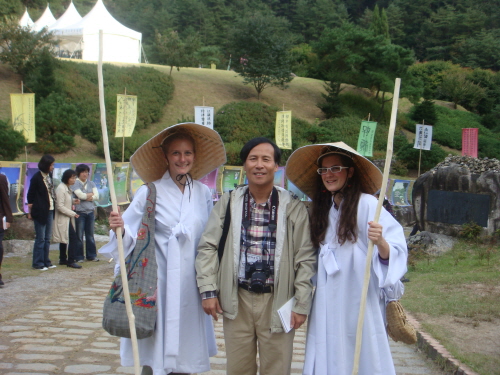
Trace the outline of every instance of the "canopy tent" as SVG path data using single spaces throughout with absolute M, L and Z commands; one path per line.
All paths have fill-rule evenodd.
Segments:
M 71 2 L 67 9 L 64 13 L 55 23 L 50 26 L 49 27 L 49 31 L 66 27 L 77 23 L 83 19 L 75 7 L 72 1 Z
M 37 32 L 41 31 L 44 27 L 49 27 L 54 24 L 56 20 L 52 13 L 50 9 L 49 4 L 47 4 L 47 6 L 44 12 L 40 18 L 34 23 L 33 30 Z
M 72 42 L 78 44 L 78 49 L 82 50 L 82 59 L 90 61 L 98 61 L 99 49 L 99 30 L 103 30 L 103 61 L 117 62 L 140 63 L 142 34 L 126 27 L 117 21 L 108 11 L 103 4 L 102 0 L 98 0 L 93 9 L 84 17 L 79 21 L 73 24 L 65 26 L 50 28 L 56 38 L 60 40 L 62 44 Z
M 71 2 L 67 9 L 64 13 L 54 24 L 49 27 L 49 32 L 59 29 L 75 24 L 82 20 L 81 16 L 74 5 L 72 1 Z M 77 51 L 80 49 L 79 42 L 64 40 L 59 40 L 58 46 L 59 50 L 59 57 L 70 57 L 75 55 L 75 51 Z
M 20 20 L 19 21 L 19 26 L 23 27 L 27 27 L 29 28 L 33 27 L 34 23 L 28 13 L 27 8 L 26 8 L 24 13 Z

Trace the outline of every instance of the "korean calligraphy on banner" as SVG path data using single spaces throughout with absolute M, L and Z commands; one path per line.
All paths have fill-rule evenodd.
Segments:
M 369 121 L 362 121 L 361 124 L 357 148 L 357 152 L 364 156 L 369 156 L 369 157 L 373 156 L 373 145 L 377 122 Z
M 291 111 L 280 111 L 277 112 L 275 132 L 276 143 L 280 149 L 292 149 L 291 121 L 292 118 Z
M 118 94 L 117 97 L 116 129 L 115 137 L 131 137 L 135 127 L 137 114 L 137 96 L 131 95 L 124 95 Z
M 201 106 L 195 106 L 195 123 L 198 124 L 209 127 L 209 128 L 213 129 L 214 108 L 213 107 Z
M 414 148 L 424 150 L 429 150 L 431 149 L 432 137 L 432 127 L 431 125 L 427 125 L 417 124 L 416 127 L 416 134 L 415 139 Z
M 35 126 L 35 94 L 10 94 L 11 102 L 12 121 L 14 130 L 21 132 L 29 143 L 36 143 Z
M 478 128 L 462 128 L 462 156 L 469 156 L 477 158 L 478 156 Z

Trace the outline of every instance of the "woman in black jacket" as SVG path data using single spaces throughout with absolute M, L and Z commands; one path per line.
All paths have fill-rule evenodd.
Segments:
M 34 221 L 35 233 L 35 240 L 33 252 L 33 260 L 32 267 L 44 271 L 50 268 L 55 268 L 56 266 L 52 264 L 49 258 L 49 249 L 52 231 L 52 226 L 54 217 L 55 199 L 55 195 L 52 177 L 52 172 L 54 168 L 55 159 L 50 155 L 44 155 L 38 164 L 39 171 L 35 173 L 31 179 L 27 197 L 29 211 L 28 218 Z

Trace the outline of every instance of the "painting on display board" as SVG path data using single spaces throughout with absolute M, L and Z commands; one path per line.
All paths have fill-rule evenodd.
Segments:
M 298 196 L 298 198 L 302 201 L 310 201 L 310 200 L 306 194 L 304 193 L 296 186 L 289 180 L 287 180 L 287 190 L 291 191 L 293 193 Z
M 117 203 L 118 204 L 125 204 L 129 202 L 127 195 L 127 180 L 129 168 L 129 162 L 125 163 L 113 163 L 113 178 Z
M 218 168 L 217 168 L 205 176 L 200 179 L 199 181 L 208 187 L 211 193 L 213 201 L 217 201 L 219 198 L 217 191 L 217 184 Z
M 132 168 L 130 179 L 129 190 L 129 197 L 131 201 L 132 201 L 137 191 L 144 183 L 137 173 L 136 173 L 134 169 Z
M 95 163 L 95 169 L 92 181 L 94 182 L 97 188 L 99 195 L 99 201 L 95 202 L 97 206 L 107 207 L 111 204 L 110 199 L 109 183 L 108 178 L 107 171 L 105 163 Z
M 410 205 L 407 199 L 408 189 L 411 181 L 407 180 L 394 180 L 394 184 L 392 185 L 391 200 L 393 205 L 402 206 L 406 206 Z
M 22 214 L 19 208 L 17 203 L 20 191 L 21 176 L 22 162 L 16 162 L 0 161 L 0 173 L 6 176 L 8 188 L 9 202 L 11 209 L 13 214 Z
M 243 167 L 239 166 L 222 166 L 222 172 L 219 178 L 219 188 L 222 193 L 228 192 L 235 189 L 235 185 L 239 185 L 242 183 L 243 173 Z
M 71 163 L 55 163 L 54 166 L 53 175 L 52 173 L 53 183 L 54 189 L 57 189 L 57 187 L 62 181 L 62 176 L 65 170 L 73 168 Z

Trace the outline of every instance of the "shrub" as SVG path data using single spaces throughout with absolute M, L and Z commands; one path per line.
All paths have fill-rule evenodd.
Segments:
M 18 155 L 22 153 L 24 148 L 27 144 L 26 140 L 23 135 L 19 132 L 14 130 L 7 122 L 0 120 L 0 160 L 8 161 L 12 161 L 16 159 Z
M 224 106 L 215 114 L 214 123 L 214 129 L 218 131 L 225 144 L 228 160 L 228 164 L 237 165 L 243 164 L 239 159 L 239 152 L 241 148 L 246 142 L 255 137 L 266 137 L 272 140 L 275 139 L 276 112 L 280 109 L 262 103 L 240 102 L 233 102 Z M 311 134 L 310 130 L 315 127 L 306 121 L 292 117 L 292 146 L 293 150 L 282 150 L 282 158 L 281 165 L 285 164 L 292 151 L 301 146 L 311 143 L 306 137 Z
M 51 154 L 55 154 L 65 152 L 75 146 L 74 135 L 78 133 L 80 126 L 80 120 L 77 114 L 78 108 L 66 98 L 60 94 L 52 93 L 46 98 L 42 99 L 40 103 L 36 108 L 35 116 L 36 120 L 37 143 L 34 144 L 34 148 L 37 152 Z
M 423 121 L 427 124 L 434 125 L 437 123 L 437 115 L 434 103 L 430 100 L 425 100 L 421 103 L 413 107 L 410 115 L 412 120 L 419 124 Z
M 108 130 L 110 134 L 114 133 L 116 118 L 116 94 L 123 94 L 126 88 L 128 94 L 138 96 L 136 130 L 144 129 L 161 118 L 164 106 L 173 95 L 174 87 L 171 77 L 153 68 L 141 67 L 120 67 L 108 64 L 103 64 L 103 74 L 105 85 L 105 101 Z M 100 123 L 100 116 L 97 81 L 97 69 L 95 64 L 90 64 L 62 61 L 58 74 L 62 76 L 64 93 L 69 96 L 78 108 L 78 115 L 81 120 L 81 135 L 91 141 L 95 143 L 101 139 L 102 135 Z
M 405 138 L 399 136 L 395 138 L 395 153 L 398 160 L 406 165 L 407 168 L 412 169 L 418 169 L 420 150 L 413 148 L 413 144 L 409 143 Z M 423 150 L 421 156 L 421 165 L 420 167 L 421 171 L 426 171 L 432 168 L 440 162 L 443 161 L 447 154 L 442 148 L 434 144 L 431 145 L 431 150 Z
M 360 118 L 353 115 L 334 119 L 326 120 L 320 123 L 318 127 L 327 128 L 331 132 L 330 139 L 323 139 L 318 142 L 336 142 L 340 141 L 344 142 L 356 150 L 357 146 L 361 122 Z M 374 150 L 385 150 L 387 146 L 387 141 L 388 129 L 385 125 L 378 124 L 377 127 L 374 140 Z
M 470 222 L 462 225 L 462 227 L 459 233 L 459 237 L 469 240 L 477 240 L 482 232 L 483 228 L 475 222 L 472 221 Z

